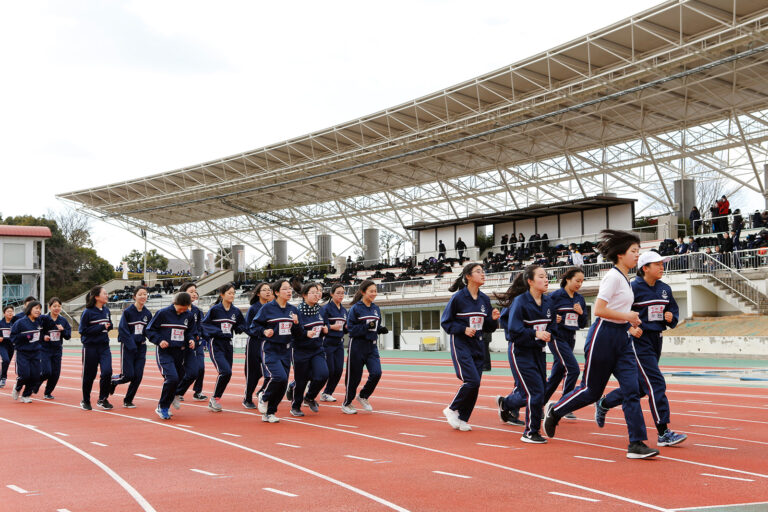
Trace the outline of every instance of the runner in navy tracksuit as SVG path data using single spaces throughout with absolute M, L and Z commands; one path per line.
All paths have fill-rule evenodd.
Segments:
M 11 338 L 11 330 L 14 314 L 14 310 L 13 306 L 6 306 L 3 311 L 3 317 L 0 321 L 0 358 L 1 362 L 0 369 L 0 389 L 5 386 L 7 378 L 7 371 L 14 353 L 14 347 Z
M 262 370 L 265 377 L 268 381 L 266 388 L 259 396 L 257 406 L 262 415 L 262 421 L 270 423 L 276 423 L 280 420 L 276 415 L 278 406 L 284 395 L 287 387 L 290 368 L 290 352 L 288 346 L 300 332 L 301 328 L 298 324 L 298 309 L 287 302 L 292 298 L 293 289 L 287 280 L 280 280 L 272 284 L 272 289 L 275 299 L 261 307 L 254 318 L 250 327 L 251 334 L 264 339 L 262 346 Z
M 546 361 L 545 346 L 551 339 L 551 333 L 556 317 L 549 297 L 544 295 L 548 287 L 548 277 L 546 271 L 540 265 L 531 265 L 516 276 L 512 284 L 503 296 L 497 296 L 501 305 L 508 308 L 508 327 L 505 331 L 508 337 L 508 354 L 511 370 L 516 376 L 516 388 L 506 397 L 498 396 L 496 400 L 500 419 L 506 423 L 515 416 L 521 407 L 526 406 L 526 416 L 525 427 L 521 441 L 529 443 L 542 444 L 547 442 L 539 433 L 541 425 L 546 379 Z
M 331 300 L 320 310 L 329 330 L 322 340 L 329 372 L 329 376 L 324 391 L 321 396 L 321 401 L 328 402 L 336 402 L 333 394 L 342 376 L 344 363 L 344 336 L 347 331 L 347 311 L 341 304 L 344 298 L 344 285 L 336 283 L 330 287 Z
M 82 388 L 83 398 L 80 406 L 85 410 L 92 410 L 90 396 L 94 380 L 99 366 L 101 370 L 98 406 L 104 409 L 113 409 L 112 404 L 107 400 L 111 386 L 112 368 L 112 362 L 109 344 L 109 331 L 113 328 L 110 311 L 106 306 L 108 299 L 107 291 L 99 285 L 90 290 L 86 297 L 86 307 L 81 316 L 78 330 L 81 336 L 81 341 L 83 345 L 82 358 L 83 369 L 82 374 Z
M 33 296 L 29 296 L 24 299 L 23 304 L 22 310 L 18 313 L 14 315 L 11 321 L 11 325 L 12 324 L 17 320 L 21 319 L 27 316 L 24 312 L 26 309 L 26 307 L 30 302 L 38 300 Z
M 43 328 L 42 333 L 43 339 L 40 352 L 41 372 L 41 379 L 38 386 L 45 382 L 44 399 L 49 400 L 55 399 L 52 393 L 56 386 L 60 377 L 63 347 L 63 340 L 71 340 L 71 327 L 67 320 L 60 314 L 62 307 L 61 301 L 54 296 L 48 303 L 49 314 L 39 317 Z
M 259 379 L 263 376 L 261 355 L 263 339 L 251 334 L 246 345 L 245 356 L 245 363 L 244 367 L 246 379 L 246 383 L 243 404 L 246 409 L 255 409 L 256 406 L 253 401 L 253 394 L 258 384 Z M 268 283 L 258 283 L 254 289 L 250 301 L 251 305 L 245 317 L 246 326 L 251 326 L 254 318 L 263 305 L 273 300 L 273 296 L 271 288 Z M 260 391 L 261 392 L 266 386 L 266 379 Z
M 199 297 L 196 290 L 196 285 L 191 282 L 186 282 L 180 286 L 179 291 L 189 293 L 191 298 L 192 303 L 190 307 L 190 311 L 192 315 L 193 321 L 189 328 L 195 343 L 194 349 L 184 351 L 184 355 L 183 368 L 184 372 L 176 391 L 173 403 L 174 407 L 180 406 L 180 402 L 184 400 L 184 395 L 192 384 L 197 385 L 197 380 L 201 379 L 204 374 L 205 358 L 204 345 L 206 341 L 203 335 L 202 328 L 203 315 L 201 310 L 197 307 L 196 303 Z M 209 398 L 198 391 L 194 391 L 193 395 L 193 399 L 197 401 L 203 401 Z
M 595 305 L 596 320 L 590 328 L 585 346 L 585 363 L 584 375 L 581 385 L 555 403 L 547 404 L 544 426 L 547 435 L 553 438 L 560 418 L 568 413 L 597 401 L 603 393 L 611 374 L 615 375 L 624 393 L 623 409 L 629 435 L 628 458 L 646 458 L 658 455 L 658 450 L 651 449 L 643 442 L 647 436 L 639 399 L 637 367 L 629 335 L 636 330 L 640 320 L 638 313 L 630 310 L 635 298 L 626 274 L 632 268 L 636 266 L 639 254 L 639 238 L 632 233 L 614 230 L 602 230 L 602 242 L 597 246 L 603 256 L 616 264 L 602 279 Z
M 140 286 L 134 290 L 134 303 L 124 310 L 118 328 L 118 340 L 121 346 L 121 374 L 112 378 L 110 394 L 114 394 L 118 384 L 130 383 L 122 401 L 125 408 L 135 408 L 133 400 L 142 381 L 146 360 L 146 328 L 152 317 L 152 313 L 145 307 L 148 296 L 148 291 L 146 287 Z
M 369 399 L 382 375 L 379 353 L 377 343 L 378 335 L 389 333 L 388 329 L 380 324 L 381 320 L 381 314 L 379 308 L 374 302 L 377 295 L 377 286 L 372 280 L 364 280 L 361 284 L 353 299 L 353 304 L 349 310 L 347 327 L 350 337 L 347 360 L 346 379 L 346 393 L 341 409 L 345 414 L 356 414 L 357 410 L 352 405 L 352 400 L 356 398 L 366 411 L 373 411 Z M 357 388 L 362 378 L 363 366 L 368 370 L 368 380 L 358 394 Z
M 218 289 L 219 299 L 217 303 L 209 309 L 202 322 L 203 333 L 210 342 L 209 346 L 211 359 L 218 373 L 215 389 L 208 406 L 211 411 L 218 412 L 222 410 L 220 400 L 232 375 L 233 357 L 233 334 L 247 333 L 248 329 L 241 311 L 233 305 L 235 294 L 234 284 L 228 283 Z
M 633 341 L 639 376 L 639 385 L 641 397 L 648 394 L 651 412 L 658 431 L 657 446 L 672 446 L 684 441 L 688 435 L 676 433 L 667 427 L 670 420 L 670 408 L 666 393 L 666 382 L 658 364 L 662 350 L 662 331 L 667 328 L 674 328 L 677 324 L 679 316 L 679 308 L 673 296 L 670 286 L 660 280 L 663 276 L 665 262 L 670 260 L 653 251 L 641 254 L 638 264 L 638 276 L 631 283 L 634 294 L 633 310 L 638 312 L 642 322 L 641 327 L 635 334 Z M 604 426 L 604 421 L 607 410 L 624 402 L 621 388 L 617 388 L 597 403 L 596 419 L 600 427 Z
M 306 405 L 314 412 L 318 412 L 319 407 L 315 399 L 328 379 L 328 368 L 322 344 L 323 337 L 328 331 L 318 303 L 322 295 L 322 286 L 312 281 L 303 285 L 301 293 L 303 299 L 298 308 L 299 312 L 298 316 L 300 329 L 294 338 L 291 353 L 294 370 L 295 388 L 290 412 L 294 416 L 304 416 L 301 407 L 302 403 Z
M 478 289 L 485 283 L 485 273 L 481 264 L 471 263 L 464 266 L 460 275 L 449 289 L 454 293 L 445 308 L 441 320 L 441 326 L 450 337 L 450 348 L 453 363 L 457 376 L 463 383 L 450 405 L 443 410 L 449 425 L 455 429 L 463 431 L 472 430 L 468 422 L 476 402 L 480 386 L 484 362 L 484 349 L 483 332 L 492 332 L 496 330 L 500 314 L 498 310 L 493 308 L 487 295 Z
M 194 318 L 189 309 L 191 305 L 191 296 L 185 292 L 179 292 L 174 299 L 174 303 L 158 311 L 150 321 L 146 330 L 149 341 L 156 345 L 156 362 L 164 380 L 156 412 L 161 419 L 167 420 L 171 418 L 170 407 L 174 401 L 174 397 L 183 371 L 184 355 L 186 351 L 194 350 L 195 345 L 194 334 L 190 327 L 194 327 Z M 181 404 L 174 404 L 174 407 L 179 408 Z
M 575 332 L 588 324 L 585 299 L 578 292 L 582 285 L 584 278 L 584 272 L 578 267 L 573 267 L 566 272 L 561 279 L 560 288 L 549 295 L 550 300 L 557 319 L 552 331 L 553 339 L 547 344 L 554 359 L 549 379 L 547 380 L 543 403 L 547 403 L 554 393 L 561 381 L 563 381 L 562 396 L 574 390 L 579 374 L 579 366 L 573 353 L 575 342 Z M 565 416 L 571 419 L 576 419 L 572 412 Z
M 31 396 L 39 384 L 40 374 L 40 346 L 42 338 L 42 327 L 39 319 L 42 309 L 41 305 L 38 301 L 34 300 L 27 303 L 24 311 L 25 315 L 14 322 L 11 331 L 11 338 L 16 350 L 16 368 L 17 380 L 12 393 L 13 400 L 18 399 L 20 392 L 22 403 L 31 403 Z

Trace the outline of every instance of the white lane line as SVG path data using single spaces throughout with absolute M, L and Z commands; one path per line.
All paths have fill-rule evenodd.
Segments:
M 263 488 L 263 490 L 281 495 L 289 497 L 298 497 L 298 495 L 284 491 L 279 490 L 271 488 Z
M 695 425 L 691 424 L 690 427 L 703 428 L 707 428 L 723 430 L 728 430 L 731 428 L 727 427 L 712 426 L 704 425 Z
M 699 444 L 694 443 L 695 446 L 699 446 L 703 447 L 720 449 L 731 450 L 737 450 L 737 448 L 720 446 L 715 445 Z
M 301 448 L 301 446 L 278 442 L 277 445 L 294 448 Z
M 371 462 L 375 462 L 377 460 L 358 456 L 352 455 L 344 455 L 345 457 L 353 459 Z
M 233 437 L 243 437 L 240 435 L 231 433 L 223 432 L 222 435 L 225 435 Z
M 91 444 L 102 447 L 106 447 L 109 445 L 98 442 L 93 441 Z
M 575 499 L 592 502 L 598 502 L 601 500 L 590 498 L 574 495 L 563 493 L 558 492 L 550 491 L 549 494 L 554 495 Z
M 27 494 L 31 491 L 28 491 L 15 485 L 12 484 L 5 486 L 12 490 L 18 493 L 23 494 Z
M 208 476 L 219 476 L 218 474 L 198 469 L 192 468 L 190 471 L 202 474 Z
M 424 438 L 428 436 L 419 434 L 406 433 L 402 432 L 398 434 L 408 436 Z
M 177 423 L 176 425 L 180 427 L 189 428 L 193 428 L 193 427 L 188 425 L 180 424 Z
M 431 472 L 438 474 L 455 477 L 465 479 L 471 479 L 472 477 L 466 475 L 462 475 L 453 473 L 446 472 L 435 470 Z
M 718 412 L 710 411 L 702 411 L 690 410 L 692 411 L 688 411 L 688 413 L 708 414 L 710 414 L 714 415 L 719 414 Z
M 613 437 L 617 437 L 621 438 L 626 436 L 620 435 L 612 434 L 597 432 L 593 432 L 592 435 L 597 435 Z
M 477 445 L 484 446 L 488 447 L 501 448 L 505 449 L 509 447 L 506 446 L 493 444 L 483 443 L 478 442 Z
M 575 455 L 574 457 L 577 458 L 588 460 L 598 461 L 603 462 L 614 462 L 616 461 L 605 459 L 597 458 L 582 456 Z
M 63 508 L 61 509 L 57 509 L 57 512 L 71 512 L 70 510 Z
M 59 432 L 55 432 L 53 433 L 61 436 L 68 437 L 69 435 L 65 433 Z
M 721 478 L 725 479 L 741 481 L 750 482 L 754 482 L 754 480 L 745 478 L 727 476 L 723 475 L 712 474 L 706 473 L 701 473 L 702 476 L 707 476 Z
M 338 424 L 336 425 L 341 427 L 348 428 L 356 428 L 354 429 L 360 428 L 357 426 L 351 425 L 339 424 Z
M 134 455 L 138 457 L 143 458 L 149 460 L 156 460 L 156 458 L 151 456 L 145 455 L 146 454 L 135 453 Z

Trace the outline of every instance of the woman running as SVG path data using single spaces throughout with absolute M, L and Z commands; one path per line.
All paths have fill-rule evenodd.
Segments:
M 287 280 L 279 280 L 271 285 L 275 299 L 261 307 L 250 326 L 251 334 L 264 339 L 262 346 L 262 371 L 268 383 L 263 392 L 259 395 L 257 407 L 262 414 L 262 422 L 277 423 L 279 419 L 276 414 L 280 402 L 286 390 L 290 368 L 290 352 L 288 347 L 301 328 L 298 324 L 298 309 L 287 302 L 292 298 L 293 289 Z
M 350 337 L 347 360 L 346 381 L 346 393 L 341 409 L 345 414 L 356 414 L 357 411 L 352 404 L 352 400 L 356 398 L 359 404 L 367 411 L 373 411 L 369 399 L 382 375 L 379 352 L 377 344 L 378 335 L 389 333 L 388 329 L 380 324 L 381 320 L 381 314 L 379 308 L 374 302 L 377 295 L 377 285 L 371 280 L 364 280 L 361 284 L 353 299 L 353 303 L 348 314 L 348 328 Z M 363 366 L 368 370 L 368 380 L 358 394 L 357 388 L 362 378 Z
M 585 299 L 578 292 L 584 282 L 584 273 L 580 267 L 571 267 L 563 276 L 560 283 L 560 288 L 549 295 L 554 312 L 557 316 L 557 322 L 553 327 L 553 339 L 549 341 L 548 346 L 554 358 L 550 375 L 547 381 L 542 404 L 546 404 L 552 396 L 562 380 L 563 382 L 562 396 L 572 391 L 575 387 L 580 372 L 578 363 L 573 353 L 576 331 L 587 326 L 588 322 Z M 569 419 L 576 419 L 572 412 L 564 416 Z
M 33 392 L 39 385 L 40 373 L 40 347 L 42 338 L 41 334 L 42 328 L 39 318 L 42 311 L 42 306 L 37 300 L 29 301 L 24 310 L 24 316 L 17 319 L 13 324 L 11 331 L 11 337 L 16 350 L 16 368 L 17 380 L 12 393 L 12 399 L 17 400 L 21 392 L 21 403 L 30 403 Z
M 643 326 L 635 330 L 632 341 L 638 368 L 640 397 L 648 395 L 650 408 L 658 433 L 657 446 L 674 446 L 684 441 L 688 435 L 674 432 L 667 427 L 670 421 L 670 408 L 666 393 L 666 383 L 659 366 L 662 349 L 662 332 L 667 328 L 674 328 L 677 324 L 679 316 L 679 309 L 669 285 L 661 281 L 664 271 L 664 265 L 669 259 L 652 250 L 641 255 L 638 262 L 638 275 L 631 283 L 634 294 L 633 310 L 638 312 Z M 624 394 L 621 388 L 617 388 L 596 403 L 596 421 L 599 427 L 603 427 L 608 410 L 622 403 Z
M 70 340 L 72 331 L 71 327 L 67 320 L 61 315 L 62 303 L 56 296 L 47 301 L 49 313 L 40 317 L 43 340 L 40 353 L 41 359 L 41 381 L 38 386 L 45 382 L 44 399 L 51 400 L 55 398 L 52 393 L 58 382 L 61 372 L 63 345 L 63 340 Z
M 312 412 L 319 412 L 319 406 L 315 399 L 327 381 L 329 373 L 322 344 L 323 335 L 329 331 L 320 312 L 319 300 L 322 296 L 322 286 L 312 281 L 303 285 L 301 291 L 302 301 L 298 308 L 299 312 L 298 316 L 301 329 L 297 331 L 292 345 L 291 354 L 294 370 L 295 387 L 292 399 L 291 414 L 297 417 L 305 416 L 301 409 L 302 403 L 308 406 Z
M 208 406 L 211 411 L 220 412 L 222 408 L 220 401 L 232 376 L 233 354 L 233 335 L 248 332 L 242 312 L 233 305 L 235 294 L 234 284 L 229 283 L 222 286 L 218 289 L 219 299 L 209 310 L 203 319 L 202 326 L 204 334 L 210 341 L 210 351 L 211 359 L 218 373 L 215 389 Z
M 342 376 L 344 363 L 344 336 L 347 331 L 347 310 L 341 305 L 344 298 L 344 286 L 338 282 L 330 287 L 331 300 L 320 311 L 325 321 L 328 331 L 323 340 L 323 348 L 325 352 L 329 375 L 324 391 L 321 396 L 321 401 L 328 402 L 337 402 L 333 394 Z
M 486 294 L 480 291 L 480 287 L 485 283 L 485 272 L 479 263 L 470 263 L 463 267 L 462 272 L 448 290 L 454 293 L 446 306 L 441 319 L 441 326 L 450 337 L 451 356 L 457 377 L 463 382 L 450 405 L 442 411 L 452 428 L 462 431 L 470 431 L 471 427 L 468 423 L 478 396 L 484 362 L 484 349 L 483 332 L 494 332 L 498 326 L 499 311 L 491 307 L 490 300 Z
M 184 350 L 183 365 L 184 374 L 183 372 L 172 403 L 174 408 L 179 409 L 185 394 L 189 388 L 194 382 L 197 387 L 197 381 L 202 379 L 204 374 L 205 358 L 204 346 L 205 340 L 202 331 L 202 323 L 203 315 L 201 310 L 197 307 L 196 303 L 199 297 L 196 290 L 196 285 L 191 282 L 185 282 L 179 287 L 179 292 L 184 292 L 189 294 L 191 299 L 190 311 L 192 315 L 193 321 L 189 327 L 189 331 L 195 343 L 193 350 Z M 193 398 L 198 401 L 203 401 L 208 398 L 199 391 L 194 391 Z M 202 391 L 202 383 L 200 389 Z
M 548 437 L 553 438 L 560 418 L 567 414 L 587 405 L 594 403 L 601 397 L 611 374 L 617 378 L 623 394 L 623 409 L 629 436 L 627 458 L 639 459 L 657 456 L 660 451 L 649 448 L 643 441 L 648 439 L 639 399 L 637 365 L 632 344 L 628 334 L 634 333 L 641 322 L 638 313 L 630 310 L 635 297 L 627 277 L 629 270 L 635 267 L 638 261 L 640 240 L 635 234 L 616 230 L 602 230 L 601 235 L 602 239 L 598 247 L 599 252 L 614 264 L 601 281 L 595 304 L 596 320 L 589 329 L 584 351 L 586 361 L 583 378 L 580 386 L 557 402 L 548 404 L 544 422 L 545 431 Z
M 556 319 L 550 299 L 545 294 L 548 288 L 548 277 L 546 271 L 540 265 L 530 265 L 517 275 L 506 293 L 497 297 L 502 307 L 509 307 L 507 335 L 509 344 L 508 353 L 510 365 L 517 384 L 513 392 L 506 397 L 497 396 L 497 404 L 502 421 L 507 422 L 509 411 L 519 411 L 520 407 L 526 406 L 525 428 L 521 440 L 527 443 L 542 444 L 547 442 L 539 433 L 541 425 L 546 381 L 546 355 L 544 350 L 547 343 L 551 341 L 551 331 Z
M 108 410 L 114 408 L 108 400 L 109 392 L 111 387 L 112 367 L 112 361 L 109 343 L 109 332 L 113 327 L 110 311 L 106 306 L 108 295 L 106 289 L 100 286 L 96 286 L 89 291 L 86 297 L 86 306 L 81 316 L 78 330 L 81 336 L 83 369 L 82 374 L 82 391 L 83 397 L 80 405 L 85 410 L 92 410 L 90 398 L 93 382 L 100 367 L 101 371 L 98 406 Z
M 148 289 L 142 285 L 133 290 L 134 303 L 124 310 L 118 328 L 118 340 L 121 346 L 121 374 L 111 381 L 110 395 L 114 394 L 116 388 L 119 384 L 130 383 L 123 399 L 124 408 L 135 408 L 133 400 L 142 381 L 146 360 L 146 328 L 152 317 L 152 313 L 145 307 L 148 296 Z
M 7 371 L 14 353 L 14 347 L 11 338 L 11 331 L 14 314 L 14 307 L 9 305 L 3 308 L 3 316 L 0 320 L 0 359 L 1 363 L 0 368 L 0 388 L 5 387 L 7 376 Z
M 247 409 L 255 409 L 256 406 L 253 401 L 253 394 L 258 384 L 259 379 L 263 377 L 261 356 L 263 339 L 251 334 L 246 345 L 245 356 L 245 365 L 244 365 L 246 380 L 245 392 L 243 402 L 243 406 Z M 262 306 L 272 301 L 273 299 L 272 289 L 268 283 L 264 282 L 256 285 L 251 296 L 250 301 L 251 305 L 245 317 L 246 322 L 246 326 L 251 326 L 254 318 Z M 260 393 L 265 387 L 267 382 L 264 382 Z

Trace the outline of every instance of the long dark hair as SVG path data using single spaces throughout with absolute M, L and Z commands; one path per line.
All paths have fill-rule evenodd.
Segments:
M 33 300 L 28 303 L 27 304 L 24 309 L 24 315 L 29 316 L 31 312 L 34 307 L 41 306 L 40 302 L 36 300 Z
M 147 287 L 145 286 L 139 286 L 134 290 L 133 295 L 133 297 L 136 297 L 139 291 L 143 290 L 149 293 L 149 291 Z
M 362 298 L 366 290 L 371 286 L 376 286 L 375 282 L 369 279 L 366 279 L 360 284 L 358 289 L 355 294 L 352 302 L 353 304 L 359 302 Z
M 327 298 L 328 303 L 332 302 L 332 296 L 336 289 L 340 288 L 344 289 L 344 285 L 341 283 L 337 282 L 332 284 L 331 284 Z M 324 299 L 327 297 L 323 297 Z
M 475 267 L 482 267 L 481 263 L 472 262 L 474 263 L 469 263 L 463 267 L 462 271 L 458 277 L 454 282 L 449 288 L 448 291 L 455 292 L 467 286 L 467 277 L 471 274 Z
M 281 287 L 282 287 L 282 284 L 288 282 L 288 281 L 284 279 L 281 279 L 271 284 L 271 288 L 276 298 L 279 292 Z
M 234 283 L 230 282 L 223 285 L 218 288 L 217 291 L 218 296 L 216 301 L 215 304 L 220 304 L 222 301 L 222 295 L 227 292 L 230 288 L 234 289 L 235 287 Z
M 512 283 L 504 294 L 494 294 L 497 301 L 502 308 L 510 306 L 513 302 L 514 298 L 528 291 L 530 288 L 528 281 L 533 280 L 537 269 L 542 268 L 541 265 L 533 264 L 526 267 L 516 275 Z
M 196 287 L 196 283 L 195 282 L 187 281 L 182 284 L 179 289 L 179 292 L 187 292 L 188 289 L 192 287 Z
M 249 305 L 253 305 L 260 301 L 260 294 L 263 287 L 267 286 L 271 288 L 268 282 L 259 282 L 254 288 L 252 292 L 249 301 Z
M 627 252 L 633 244 L 640 245 L 640 240 L 638 236 L 633 233 L 619 230 L 605 229 L 600 232 L 601 240 L 597 248 L 604 257 L 614 263 L 618 263 L 618 256 Z
M 572 279 L 576 274 L 580 273 L 584 273 L 580 267 L 572 267 L 566 271 L 566 272 L 562 277 L 560 284 L 560 288 L 565 288 L 568 280 Z
M 96 303 L 96 297 L 101 294 L 101 290 L 104 288 L 100 285 L 96 285 L 90 290 L 86 296 L 86 308 L 90 308 L 95 307 Z

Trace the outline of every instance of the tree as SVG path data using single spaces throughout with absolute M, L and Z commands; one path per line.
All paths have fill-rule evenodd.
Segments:
M 382 231 L 379 236 L 380 255 L 385 258 L 387 262 L 391 262 L 395 258 L 399 257 L 399 252 L 405 241 L 402 237 L 389 231 Z
M 168 259 L 157 251 L 156 249 L 152 249 L 147 252 L 147 269 L 163 271 L 168 269 Z M 121 260 L 127 262 L 129 270 L 138 272 L 139 270 L 143 271 L 144 263 L 144 252 L 134 249 Z

